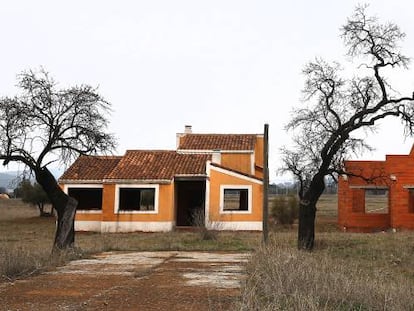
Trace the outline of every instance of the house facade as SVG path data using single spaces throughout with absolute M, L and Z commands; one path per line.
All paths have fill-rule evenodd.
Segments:
M 186 126 L 185 131 L 176 135 L 177 143 L 177 150 L 129 150 L 122 156 L 80 156 L 59 179 L 59 183 L 65 192 L 79 201 L 75 220 L 75 231 L 120 232 L 145 231 L 149 232 L 170 231 L 177 227 L 205 225 L 208 229 L 225 230 L 262 230 L 263 170 L 263 134 L 198 134 L 192 133 L 191 127 Z
M 392 229 L 398 230 L 402 229 L 409 230 L 414 230 L 414 145 L 409 155 L 387 155 L 385 161 L 345 161 L 345 167 L 346 171 L 349 175 L 340 177 L 338 184 L 338 223 L 344 230 L 351 231 L 370 232 L 374 231 Z

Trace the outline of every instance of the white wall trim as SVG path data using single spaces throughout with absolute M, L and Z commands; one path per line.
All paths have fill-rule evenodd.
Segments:
M 75 230 L 76 231 L 84 231 L 101 232 L 101 221 L 95 221 L 75 220 L 74 224 Z
M 115 214 L 158 214 L 159 206 L 159 185 L 157 184 L 116 184 L 115 191 L 114 213 Z M 120 188 L 151 188 L 155 190 L 154 197 L 154 210 L 152 211 L 125 211 L 119 210 L 119 196 Z
M 137 231 L 146 232 L 163 232 L 172 231 L 175 223 L 172 221 L 148 222 L 150 221 L 106 221 L 101 223 L 101 232 L 139 232 Z
M 219 230 L 240 231 L 262 231 L 263 229 L 263 225 L 262 221 L 213 221 L 215 222 L 206 223 L 206 225 L 207 229 L 212 230 Z
M 251 214 L 252 210 L 252 196 L 253 194 L 252 189 L 252 185 L 220 185 L 220 214 Z M 244 210 L 226 211 L 224 209 L 224 190 L 226 189 L 247 189 L 248 193 L 248 210 Z
M 250 157 L 251 159 L 250 158 L 251 170 L 251 175 L 254 175 L 255 173 L 255 153 L 252 153 Z
M 264 181 L 257 179 L 235 172 L 219 167 L 213 166 L 215 165 L 210 165 L 210 167 L 211 169 L 227 175 L 241 179 L 243 179 L 250 182 L 255 183 L 262 185 Z
M 76 214 L 102 214 L 102 209 L 100 210 L 87 210 L 77 209 L 76 212 Z
M 144 184 L 142 185 L 155 184 L 170 184 L 172 181 L 172 179 L 147 179 L 143 180 L 137 179 L 103 179 L 103 183 L 108 184 L 126 184 L 137 185 Z
M 210 204 L 210 167 L 211 169 L 210 161 L 207 161 L 206 166 L 206 173 L 208 177 L 209 178 L 206 178 L 205 200 L 205 208 L 204 212 L 205 216 L 205 224 L 209 223 Z
M 68 188 L 103 188 L 103 186 L 102 184 L 98 184 L 84 183 L 86 184 L 74 183 L 76 184 L 70 183 L 72 184 L 64 184 L 63 189 L 63 190 L 67 195 L 68 193 Z
M 202 150 L 194 149 L 196 150 L 186 149 L 178 149 L 177 152 L 179 153 L 183 153 L 188 154 L 186 153 L 197 154 L 212 154 L 214 151 L 214 149 L 208 150 L 209 149 Z M 254 153 L 254 150 L 220 150 L 221 154 L 226 153 L 241 153 L 245 154 Z

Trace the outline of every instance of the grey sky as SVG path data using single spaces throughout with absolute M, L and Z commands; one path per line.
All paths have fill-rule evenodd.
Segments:
M 306 0 L 280 1 L 174 1 L 45 1 L 0 1 L 0 23 L 2 46 L 0 61 L 0 95 L 15 95 L 16 74 L 26 69 L 37 69 L 42 65 L 63 86 L 84 83 L 99 87 L 99 91 L 113 106 L 110 131 L 115 133 L 119 141 L 118 154 L 123 154 L 126 149 L 175 149 L 175 133 L 183 131 L 185 123 L 192 125 L 195 132 L 208 133 L 262 133 L 264 122 L 270 125 L 270 156 L 271 180 L 278 180 L 275 171 L 278 165 L 278 149 L 289 142 L 289 136 L 282 130 L 289 117 L 289 112 L 300 100 L 303 81 L 301 70 L 305 63 L 317 56 L 332 60 L 343 60 L 344 51 L 338 30 L 359 1 Z M 396 22 L 407 35 L 402 47 L 406 55 L 414 58 L 414 24 L 412 20 L 413 2 L 409 0 L 379 1 L 371 0 L 369 12 L 378 16 L 380 20 Z M 378 151 L 363 156 L 367 159 L 380 159 L 387 153 L 408 153 L 414 139 L 403 140 L 398 120 L 384 124 L 383 130 L 368 139 Z M 413 63 L 410 71 L 402 71 L 392 78 L 397 89 L 411 94 L 414 89 Z

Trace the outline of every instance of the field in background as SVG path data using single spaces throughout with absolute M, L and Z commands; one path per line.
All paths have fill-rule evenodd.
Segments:
M 50 257 L 55 227 L 54 218 L 37 218 L 38 210 L 25 205 L 5 206 L 0 201 L 0 271 L 3 281 L 38 272 L 63 263 L 74 256 L 86 257 L 91 253 L 109 250 L 231 250 L 240 251 L 255 250 L 254 255 L 247 269 L 248 277 L 242 289 L 239 310 L 414 310 L 414 262 L 412 258 L 414 250 L 414 232 L 360 234 L 340 232 L 336 226 L 337 214 L 337 200 L 335 195 L 323 195 L 318 205 L 316 243 L 315 250 L 311 253 L 296 251 L 296 225 L 289 227 L 271 226 L 269 247 L 262 247 L 261 233 L 227 232 L 218 233 L 217 240 L 203 240 L 197 232 L 144 233 L 112 234 L 76 233 L 76 245 L 80 248 L 77 253 L 61 258 Z
M 199 233 L 186 231 L 184 232 L 156 233 L 120 233 L 116 234 L 76 233 L 76 245 L 84 254 L 109 250 L 232 250 L 236 251 L 249 250 L 256 248 L 261 238 L 261 233 L 237 232 L 239 233 L 225 232 L 219 233 L 216 240 L 203 239 Z M 49 256 L 52 247 L 55 228 L 55 219 L 51 217 L 39 217 L 38 209 L 15 199 L 0 200 L 0 255 L 6 253 L 11 254 L 13 249 L 21 253 L 32 253 L 39 257 L 45 258 Z M 329 231 L 336 230 L 336 195 L 322 196 L 318 208 L 318 214 L 317 219 L 319 231 Z M 271 228 L 278 230 L 295 232 L 295 228 Z

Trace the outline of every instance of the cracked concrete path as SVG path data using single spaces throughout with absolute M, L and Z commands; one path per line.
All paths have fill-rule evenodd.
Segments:
M 95 255 L 91 259 L 75 260 L 53 271 L 11 283 L 4 283 L 0 285 L 0 310 L 200 310 L 230 310 L 240 295 L 240 283 L 244 276 L 244 266 L 251 254 L 245 253 L 180 252 L 176 251 L 167 252 L 107 252 Z

